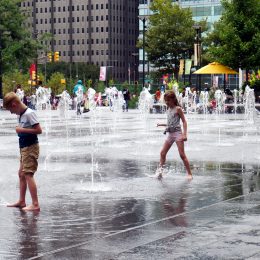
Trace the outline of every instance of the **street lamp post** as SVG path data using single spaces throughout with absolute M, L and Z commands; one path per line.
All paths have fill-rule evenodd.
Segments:
M 196 24 L 192 27 L 196 30 L 195 42 L 194 47 L 194 54 L 195 52 L 194 59 L 194 66 L 196 66 L 196 69 L 199 69 L 201 65 L 201 25 Z M 201 76 L 199 75 L 197 75 L 196 87 L 197 86 L 199 85 L 199 91 L 201 91 Z
M 132 53 L 132 55 L 134 58 L 134 63 L 133 78 L 135 86 L 135 94 L 137 94 L 137 90 L 136 77 L 136 57 L 139 56 L 139 53 Z
M 10 34 L 11 33 L 0 28 L 0 99 L 4 98 L 3 97 L 3 56 L 2 58 L 3 50 L 3 37 L 5 36 L 9 36 Z
M 143 73 L 142 81 L 142 85 L 143 89 L 145 86 L 145 35 L 146 23 L 147 19 L 148 21 L 149 15 L 139 15 L 139 19 L 142 21 L 143 27 L 143 42 L 142 46 L 143 52 L 143 64 L 142 75 Z
M 36 51 L 35 64 L 35 73 L 36 77 L 35 81 L 36 83 L 36 87 L 38 84 L 38 51 L 36 47 Z M 39 31 L 35 30 L 33 32 L 33 38 L 37 43 L 38 36 L 38 32 Z
M 0 99 L 4 98 L 3 97 L 2 81 L 2 70 L 3 72 L 2 67 L 2 32 L 0 29 Z

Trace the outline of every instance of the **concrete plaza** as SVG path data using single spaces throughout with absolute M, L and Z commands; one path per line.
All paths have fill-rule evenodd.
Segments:
M 17 201 L 19 191 L 17 173 L 19 161 L 18 139 L 15 132 L 16 117 L 6 111 L 0 110 L 0 161 L 1 165 L 0 186 L 0 259 L 165 259 L 260 259 L 260 171 L 259 167 L 260 155 L 260 117 L 256 117 L 254 122 L 250 122 L 242 115 L 186 115 L 188 123 L 188 142 L 186 142 L 186 152 L 191 164 L 194 178 L 189 182 L 175 146 L 170 151 L 167 158 L 167 171 L 162 181 L 158 181 L 154 175 L 158 163 L 160 150 L 165 138 L 162 129 L 156 127 L 157 122 L 165 122 L 165 114 L 141 114 L 136 110 L 130 110 L 127 114 L 120 111 L 111 112 L 106 106 L 77 117 L 75 111 L 69 111 L 62 119 L 57 111 L 37 111 L 44 133 L 40 137 L 41 154 L 38 171 L 35 176 L 38 187 L 41 211 L 33 213 L 6 207 L 6 204 Z M 27 203 L 30 203 L 30 197 L 27 193 Z

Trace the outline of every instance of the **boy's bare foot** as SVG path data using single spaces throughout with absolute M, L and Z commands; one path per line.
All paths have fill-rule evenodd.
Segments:
M 18 202 L 20 201 L 17 202 L 13 204 L 8 204 L 7 207 L 13 207 L 22 208 L 26 207 L 26 204 L 23 202 Z
M 40 207 L 39 206 L 29 205 L 31 206 L 23 207 L 22 210 L 25 211 L 40 211 Z

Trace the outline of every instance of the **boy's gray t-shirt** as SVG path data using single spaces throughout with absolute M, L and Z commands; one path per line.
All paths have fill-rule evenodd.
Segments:
M 36 114 L 32 109 L 28 108 L 27 108 L 24 113 L 19 116 L 18 117 L 19 126 L 25 128 L 32 128 L 34 125 L 39 124 Z M 38 138 L 36 134 L 20 133 L 18 134 L 19 138 L 19 147 L 22 148 L 27 147 L 36 143 L 38 143 Z

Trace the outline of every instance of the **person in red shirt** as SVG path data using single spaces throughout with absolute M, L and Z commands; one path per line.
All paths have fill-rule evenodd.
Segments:
M 155 93 L 155 98 L 156 102 L 159 102 L 161 96 L 161 92 L 159 88 L 158 88 L 156 92 Z

